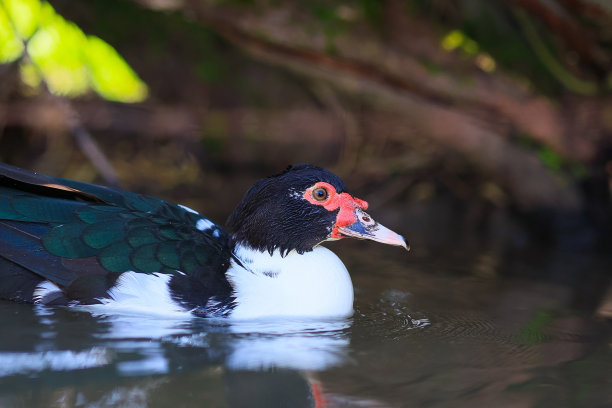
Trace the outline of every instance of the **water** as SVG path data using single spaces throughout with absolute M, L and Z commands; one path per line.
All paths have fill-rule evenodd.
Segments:
M 185 321 L 138 315 L 93 316 L 89 313 L 63 309 L 44 309 L 0 301 L 0 407 L 414 407 L 532 406 L 537 407 L 612 406 L 612 304 L 609 287 L 609 259 L 572 254 L 500 256 L 493 251 L 429 257 L 371 245 L 343 243 L 334 247 L 352 273 L 356 292 L 356 314 L 348 319 L 317 321 L 299 320 L 238 322 L 198 319 Z

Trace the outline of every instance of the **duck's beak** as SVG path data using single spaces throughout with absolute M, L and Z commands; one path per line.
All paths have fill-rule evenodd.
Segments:
M 377 222 L 364 211 L 359 208 L 355 209 L 356 220 L 353 224 L 346 226 L 338 227 L 338 232 L 343 236 L 361 239 L 367 239 L 386 244 L 404 247 L 405 249 L 409 251 L 410 247 L 402 236 L 387 228 Z

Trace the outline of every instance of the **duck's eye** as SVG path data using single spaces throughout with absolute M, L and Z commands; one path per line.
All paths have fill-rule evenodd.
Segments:
M 328 191 L 326 188 L 322 187 L 317 187 L 319 188 L 314 189 L 312 193 L 313 198 L 318 201 L 324 201 L 328 196 Z

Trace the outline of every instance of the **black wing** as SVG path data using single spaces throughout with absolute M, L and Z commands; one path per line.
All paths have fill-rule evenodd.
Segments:
M 54 282 L 65 294 L 58 302 L 78 301 L 84 303 L 95 303 L 97 299 L 103 297 L 121 274 L 127 271 L 172 274 L 171 287 L 176 298 L 190 307 L 204 306 L 210 296 L 222 294 L 230 297 L 231 288 L 224 275 L 230 260 L 229 236 L 222 228 L 192 210 L 158 199 L 106 187 L 44 176 L 0 163 L 0 297 L 27 302 L 33 301 L 34 289 L 43 281 Z

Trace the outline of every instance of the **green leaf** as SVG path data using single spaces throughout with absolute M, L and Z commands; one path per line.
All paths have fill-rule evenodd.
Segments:
M 3 0 L 4 8 L 11 21 L 13 26 L 17 33 L 21 38 L 26 40 L 32 36 L 39 24 L 41 4 L 39 0 Z
M 38 88 L 42 82 L 42 75 L 40 71 L 34 64 L 26 62 L 23 59 L 20 64 L 20 72 L 21 80 L 28 86 L 34 89 Z
M 58 15 L 49 3 L 36 0 L 2 0 L 0 11 L 0 63 L 15 61 L 24 55 L 24 41 L 27 41 L 27 50 L 31 63 L 22 63 L 21 70 L 23 81 L 33 87 L 38 87 L 42 78 L 50 91 L 55 94 L 72 97 L 81 96 L 92 89 L 105 99 L 122 102 L 138 102 L 147 98 L 148 90 L 144 83 L 112 46 L 96 36 L 86 36 L 78 26 Z
M 139 102 L 147 98 L 148 91 L 147 87 L 114 48 L 99 38 L 94 36 L 89 36 L 85 50 L 87 65 L 90 76 L 93 89 L 103 97 L 109 100 L 123 102 Z
M 83 32 L 74 24 L 65 20 L 53 10 L 52 6 L 45 2 L 41 7 L 41 17 L 39 29 L 32 37 L 28 43 L 28 53 L 32 60 L 40 69 L 50 91 L 59 95 L 74 96 L 81 95 L 87 91 L 89 87 L 87 70 L 84 61 L 82 52 L 87 43 L 87 39 Z
M 13 30 L 11 23 L 3 7 L 0 7 L 0 63 L 8 63 L 16 60 L 22 56 L 24 49 L 23 41 L 19 38 Z

